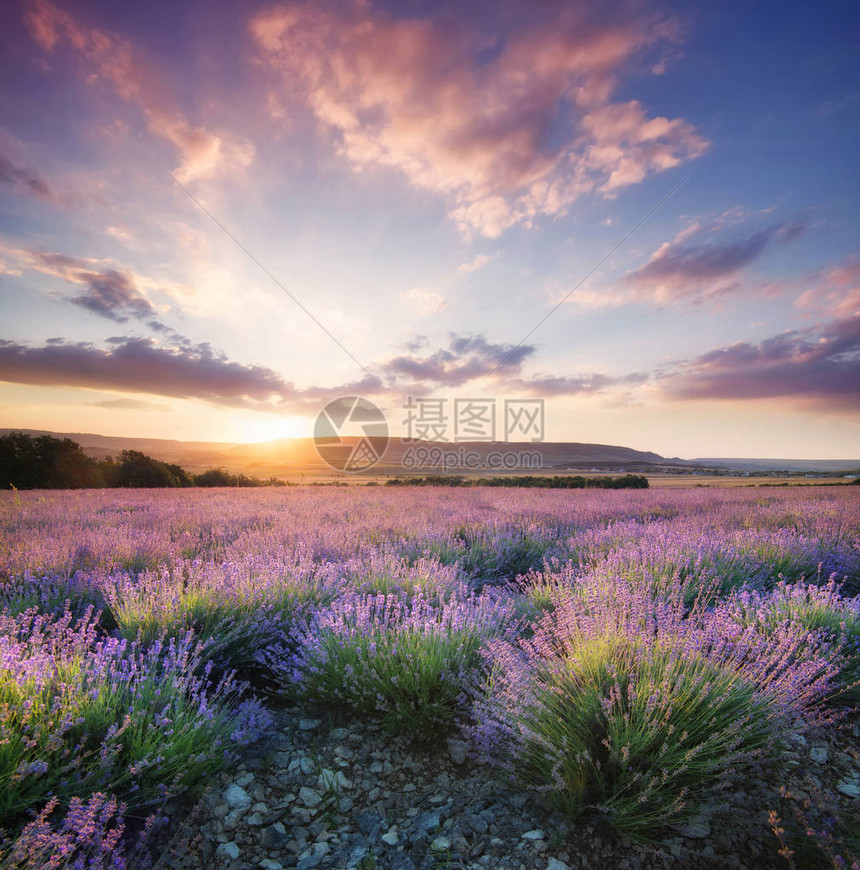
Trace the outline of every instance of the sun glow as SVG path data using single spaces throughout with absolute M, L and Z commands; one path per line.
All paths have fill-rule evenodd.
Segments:
M 312 433 L 312 421 L 307 418 L 258 414 L 244 416 L 237 420 L 233 427 L 235 440 L 243 443 L 255 443 L 284 438 L 293 438 L 310 437 Z

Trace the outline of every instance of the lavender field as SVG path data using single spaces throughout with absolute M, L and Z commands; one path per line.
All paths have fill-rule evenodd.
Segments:
M 519 867 L 558 870 L 569 866 L 860 867 L 860 729 L 860 494 L 856 487 L 606 491 L 343 487 L 240 490 L 21 492 L 0 495 L 0 867 L 9 868 L 200 866 L 332 868 Z M 210 808 L 249 753 L 289 747 L 283 716 L 378 734 L 378 770 L 390 750 L 454 757 L 452 789 L 471 775 L 493 778 L 563 827 L 527 832 L 517 850 L 488 847 L 496 819 L 467 829 L 439 817 L 438 832 L 410 839 L 391 818 L 357 847 L 349 832 L 358 809 L 385 805 L 385 793 L 361 803 L 347 784 L 366 779 L 372 795 L 373 770 L 347 760 L 308 797 L 300 813 L 237 797 L 255 777 L 230 786 L 217 837 L 179 853 L 185 818 Z M 582 830 L 597 831 L 613 851 L 605 864 L 586 864 Z

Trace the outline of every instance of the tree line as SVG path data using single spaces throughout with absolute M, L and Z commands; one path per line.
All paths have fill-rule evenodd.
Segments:
M 47 435 L 32 436 L 24 433 L 14 432 L 0 438 L 0 487 L 23 489 L 138 488 L 212 487 L 219 486 L 243 487 L 284 486 L 285 482 L 273 477 L 265 480 L 240 474 L 232 474 L 223 469 L 211 469 L 196 475 L 191 474 L 179 465 L 163 462 L 136 450 L 124 450 L 116 457 L 97 460 L 87 455 L 78 443 L 68 438 L 57 438 Z
M 387 481 L 385 485 L 396 486 L 476 486 L 567 489 L 601 488 L 614 489 L 644 489 L 650 487 L 646 476 L 627 474 L 617 477 L 585 477 L 577 475 L 571 476 L 537 476 L 525 475 L 490 478 L 468 478 L 461 476 L 432 475 L 423 477 L 394 478 Z

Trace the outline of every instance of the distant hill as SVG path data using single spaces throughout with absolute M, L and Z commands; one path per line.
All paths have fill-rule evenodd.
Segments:
M 860 469 L 860 460 L 801 460 L 712 458 L 689 460 L 664 457 L 654 452 L 613 445 L 571 442 L 522 443 L 478 442 L 460 444 L 425 442 L 407 442 L 400 438 L 392 438 L 382 462 L 373 468 L 375 472 L 392 474 L 403 473 L 403 459 L 408 452 L 440 450 L 453 457 L 463 452 L 478 454 L 482 462 L 493 452 L 540 454 L 543 471 L 612 472 L 689 472 L 717 469 L 724 471 L 757 472 L 789 471 L 815 473 L 827 472 L 846 473 Z M 0 428 L 0 435 L 19 430 L 32 435 L 43 434 L 70 438 L 80 444 L 87 454 L 98 459 L 117 455 L 123 450 L 138 450 L 161 461 L 180 465 L 193 474 L 215 467 L 222 467 L 234 474 L 242 473 L 265 478 L 272 476 L 286 478 L 301 476 L 315 477 L 330 475 L 330 469 L 320 460 L 312 438 L 287 438 L 255 443 L 200 442 L 145 438 L 108 436 L 91 433 L 59 433 L 42 430 Z M 529 473 L 529 468 L 511 469 L 519 473 Z M 433 472 L 433 468 L 425 468 L 424 473 Z
M 745 471 L 790 471 L 815 473 L 834 472 L 860 472 L 860 459 L 850 460 L 816 460 L 782 459 L 730 458 L 699 458 L 692 461 L 693 463 L 713 468 L 724 468 Z
M 42 430 L 2 428 L 0 434 L 18 431 L 33 435 L 43 434 L 70 438 L 80 444 L 88 455 L 100 459 L 117 455 L 123 450 L 139 450 L 159 460 L 180 465 L 194 474 L 211 467 L 223 467 L 232 472 L 248 472 L 260 476 L 282 476 L 326 467 L 319 457 L 312 438 L 282 439 L 256 443 L 194 442 L 161 439 L 108 436 L 91 433 L 59 433 Z M 402 471 L 404 457 L 408 452 L 440 450 L 451 456 L 458 456 L 461 451 L 481 457 L 481 463 L 493 452 L 541 454 L 541 468 L 548 470 L 626 471 L 688 468 L 691 464 L 677 458 L 667 459 L 656 453 L 603 444 L 554 442 L 534 444 L 528 443 L 475 442 L 459 444 L 446 444 L 430 442 L 407 442 L 400 438 L 392 438 L 378 471 Z

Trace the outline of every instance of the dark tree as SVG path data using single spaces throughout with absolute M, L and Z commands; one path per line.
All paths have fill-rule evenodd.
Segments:
M 48 435 L 32 436 L 17 432 L 0 437 L 0 483 L 5 487 L 12 485 L 20 489 L 46 488 L 53 489 L 68 489 L 103 486 L 105 482 L 101 465 L 84 453 L 80 445 L 68 438 L 60 439 Z

